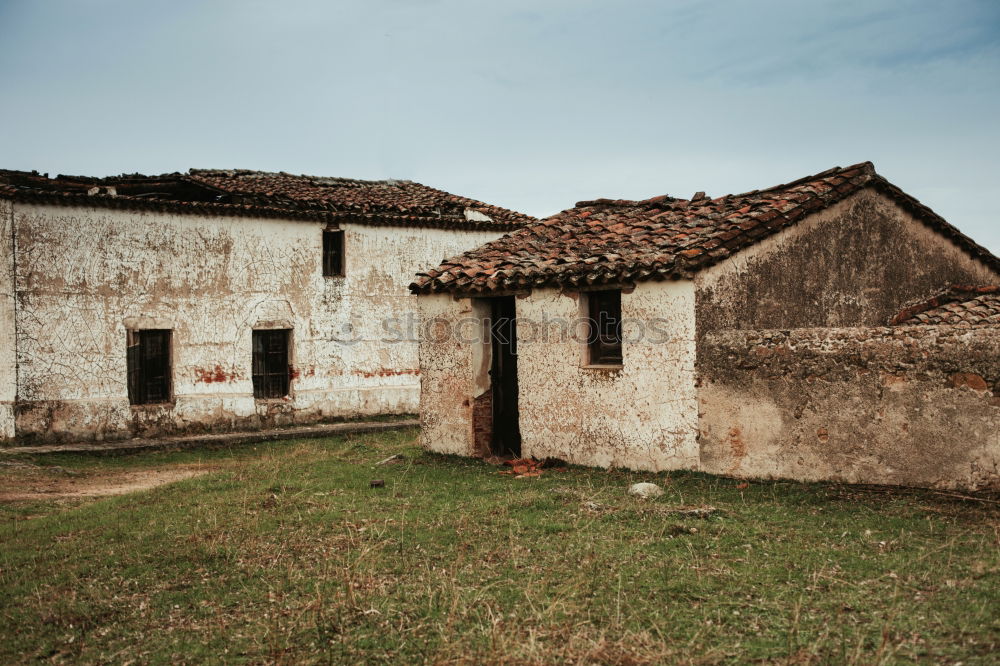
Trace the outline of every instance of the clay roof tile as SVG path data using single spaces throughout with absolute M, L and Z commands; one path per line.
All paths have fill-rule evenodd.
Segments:
M 970 255 L 1000 271 L 1000 260 L 913 198 L 878 175 L 870 161 L 843 168 L 838 167 L 782 185 L 765 189 L 691 202 L 663 195 L 642 201 L 600 199 L 579 202 L 575 207 L 507 234 L 503 238 L 470 251 L 455 259 L 460 267 L 447 269 L 453 271 L 478 265 L 488 258 L 512 277 L 532 275 L 535 287 L 579 283 L 578 271 L 593 266 L 595 257 L 604 259 L 594 280 L 612 282 L 636 279 L 687 277 L 777 232 L 863 188 L 873 188 L 891 198 L 923 223 L 949 238 Z M 443 290 L 445 281 L 422 274 L 409 288 L 416 293 Z M 635 266 L 648 266 L 654 259 L 668 268 L 653 272 L 635 271 Z M 473 289 L 481 293 L 497 288 L 479 276 Z M 537 280 L 537 265 L 545 263 L 544 280 Z
M 248 215 L 265 217 L 335 221 L 346 220 L 367 224 L 478 229 L 512 230 L 535 220 L 526 215 L 408 181 L 329 178 L 273 172 L 193 169 L 186 174 L 176 173 L 153 176 L 130 174 L 105 178 L 60 175 L 53 178 L 34 172 L 0 170 L 0 197 L 31 202 L 86 205 L 103 207 L 163 210 L 211 215 Z
M 929 325 L 1000 326 L 1000 285 L 971 286 L 967 285 L 954 285 L 930 298 L 905 308 L 890 320 L 891 325 Z

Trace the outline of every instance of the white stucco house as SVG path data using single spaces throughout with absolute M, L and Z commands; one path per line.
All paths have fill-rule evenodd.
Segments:
M 864 164 L 830 170 L 773 188 L 712 198 L 700 192 L 689 199 L 660 196 L 641 201 L 597 199 L 528 225 L 420 273 L 411 287 L 427 326 L 420 347 L 422 444 L 432 451 L 469 456 L 512 455 L 562 459 L 576 464 L 649 470 L 690 469 L 740 476 L 974 487 L 998 484 L 1000 471 L 1000 328 L 988 323 L 954 331 L 945 326 L 888 326 L 904 308 L 953 284 L 994 285 L 1000 282 L 1000 260 Z
M 413 308 L 405 288 L 418 268 L 494 239 L 530 220 L 527 216 L 407 181 L 368 181 L 246 171 L 193 170 L 188 173 L 98 179 L 0 171 L 0 440 L 34 441 L 118 438 L 189 431 L 254 428 L 376 414 L 416 412 L 418 407 L 419 370 Z

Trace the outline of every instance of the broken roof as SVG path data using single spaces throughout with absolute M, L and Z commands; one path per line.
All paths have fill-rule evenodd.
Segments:
M 439 267 L 420 274 L 410 288 L 415 293 L 453 292 L 471 294 L 521 290 L 549 286 L 575 287 L 654 280 L 686 278 L 868 186 L 884 193 L 926 225 L 946 236 L 968 253 L 1000 271 L 1000 260 L 925 206 L 878 175 L 870 161 L 846 167 L 838 167 L 782 185 L 713 199 L 700 192 L 689 201 L 663 195 L 642 201 L 601 199 L 580 202 L 573 208 L 527 226 L 480 247 L 443 262 Z
M 1000 285 L 977 286 L 955 285 L 929 299 L 904 309 L 891 320 L 891 325 L 947 325 L 970 326 L 989 325 L 1000 326 Z
M 442 227 L 446 228 L 512 230 L 534 219 L 526 215 L 409 181 L 330 178 L 244 170 L 209 170 L 193 169 L 186 174 L 177 173 L 149 176 L 138 174 L 96 178 L 58 175 L 54 178 L 34 172 L 0 170 L 0 197 L 26 202 L 164 211 L 210 215 L 232 215 L 353 222 L 385 225 Z

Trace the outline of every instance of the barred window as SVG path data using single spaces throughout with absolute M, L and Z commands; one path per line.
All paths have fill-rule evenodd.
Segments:
M 127 335 L 127 373 L 128 395 L 131 404 L 136 405 L 169 402 L 171 394 L 170 330 L 128 330 Z
M 275 330 L 254 330 L 252 334 L 252 380 L 255 398 L 280 398 L 288 395 L 290 382 L 289 349 L 290 330 L 284 329 Z

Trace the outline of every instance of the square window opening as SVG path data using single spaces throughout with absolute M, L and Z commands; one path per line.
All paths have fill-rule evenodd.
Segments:
M 283 398 L 289 395 L 290 375 L 289 352 L 290 329 L 277 329 L 275 330 L 253 330 L 252 335 L 252 381 L 255 399 Z
M 322 257 L 323 271 L 323 275 L 326 277 L 344 276 L 344 232 L 340 230 L 325 230 L 323 233 L 323 253 Z
M 604 290 L 587 293 L 589 323 L 590 329 L 588 339 L 589 365 L 621 366 L 623 362 L 621 335 L 621 290 Z
M 130 405 L 137 405 L 165 403 L 171 401 L 171 330 L 128 330 L 127 335 L 127 388 Z

